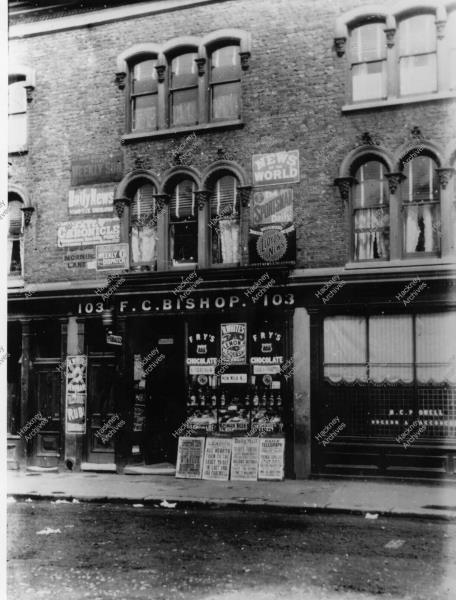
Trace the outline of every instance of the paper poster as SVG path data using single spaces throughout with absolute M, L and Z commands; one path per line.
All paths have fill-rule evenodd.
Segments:
M 76 220 L 59 223 L 57 230 L 57 247 L 91 246 L 95 244 L 112 243 L 116 243 L 120 242 L 120 223 L 118 218 L 90 218 L 83 220 Z
M 176 468 L 176 477 L 181 478 L 201 479 L 202 475 L 205 438 L 203 437 L 179 437 L 178 446 L 178 450 Z
M 259 462 L 258 479 L 281 480 L 284 478 L 284 460 L 285 438 L 259 438 L 260 447 L 259 448 Z
M 70 215 L 89 215 L 106 214 L 113 215 L 114 209 L 113 199 L 114 197 L 114 186 L 95 186 L 93 187 L 79 187 L 70 189 L 68 196 L 68 209 Z
M 252 162 L 253 184 L 255 187 L 269 185 L 295 183 L 300 181 L 299 162 L 299 150 L 292 150 L 273 153 L 253 155 Z
M 118 244 L 105 244 L 96 246 L 96 270 L 106 270 L 129 269 L 129 245 L 126 243 L 120 243 Z
M 242 437 L 240 438 L 233 438 L 231 469 L 231 480 L 248 481 L 256 481 L 258 477 L 259 438 L 247 437 Z
M 207 438 L 204 458 L 203 479 L 226 481 L 229 479 L 230 464 L 231 456 L 232 440 L 225 438 Z
M 67 356 L 66 365 L 66 433 L 86 433 L 86 412 L 87 390 L 87 355 L 78 355 L 76 356 Z
M 221 329 L 221 363 L 230 364 L 246 364 L 247 358 L 247 323 L 223 323 L 220 325 Z

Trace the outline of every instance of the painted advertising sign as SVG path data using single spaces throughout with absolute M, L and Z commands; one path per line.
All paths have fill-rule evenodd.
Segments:
M 257 191 L 253 194 L 250 213 L 249 246 L 250 264 L 281 263 L 294 262 L 296 253 L 296 237 L 293 219 L 293 190 L 286 188 L 281 188 L 273 190 Z
M 267 186 L 275 184 L 286 184 L 299 182 L 300 178 L 299 167 L 299 150 L 293 150 L 274 153 L 253 155 L 252 160 L 253 186 Z
M 78 355 L 76 356 L 67 356 L 66 367 L 66 433 L 86 434 L 86 413 L 87 391 L 87 355 Z
M 221 362 L 228 364 L 246 364 L 247 358 L 247 323 L 223 323 L 220 325 L 221 337 Z
M 251 437 L 242 437 L 233 439 L 231 469 L 231 480 L 248 481 L 256 481 L 258 476 L 259 441 L 259 438 Z
M 108 270 L 129 269 L 129 245 L 126 243 L 120 243 L 118 244 L 104 244 L 96 246 L 96 270 Z
M 229 477 L 229 473 L 231 457 L 232 440 L 225 438 L 215 438 L 207 438 L 204 456 L 203 479 L 214 480 L 227 481 Z
M 251 352 L 250 363 L 253 365 L 260 365 L 277 366 L 280 372 L 279 365 L 283 363 L 284 359 L 284 341 L 282 332 L 273 328 L 261 328 L 253 331 L 251 337 Z M 269 371 L 254 370 L 255 374 L 268 373 L 277 373 L 276 369 Z
M 68 201 L 68 205 L 69 215 L 89 215 L 106 214 L 113 215 L 113 209 L 114 187 L 112 186 L 83 187 L 75 188 L 69 190 Z
M 95 269 L 95 247 L 89 247 L 91 248 L 78 249 L 71 251 L 65 253 L 63 258 L 65 265 L 68 269 L 78 269 L 80 268 Z
M 118 153 L 110 156 L 86 156 L 74 158 L 71 163 L 71 185 L 76 186 L 86 184 L 110 182 L 120 181 L 123 175 L 123 165 L 122 154 Z
M 224 384 L 243 384 L 247 383 L 247 373 L 223 373 L 225 374 L 221 374 L 221 383 Z
M 201 479 L 202 476 L 205 439 L 204 437 L 179 437 L 176 467 L 176 478 L 184 478 Z
M 98 218 L 96 219 L 77 220 L 60 223 L 58 227 L 57 234 L 58 239 L 57 243 L 58 247 L 68 247 L 92 245 L 107 243 L 118 243 L 120 240 L 120 223 L 118 218 Z
M 216 327 L 196 327 L 189 324 L 189 331 L 187 341 L 187 365 L 193 365 L 194 367 L 190 369 L 190 374 L 213 374 L 217 363 L 218 333 Z M 204 370 L 196 370 L 201 368 Z
M 284 462 L 285 438 L 260 438 L 259 459 L 258 479 L 275 480 L 282 480 L 284 477 Z

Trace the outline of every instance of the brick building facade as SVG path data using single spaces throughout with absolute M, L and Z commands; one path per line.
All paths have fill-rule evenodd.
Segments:
M 402 2 L 230 1 L 69 4 L 61 9 L 31 10 L 27 3 L 10 3 L 9 437 L 12 464 L 27 457 L 28 465 L 52 467 L 147 464 L 175 458 L 176 437 L 171 434 L 198 407 L 203 421 L 210 404 L 219 428 L 222 396 L 240 421 L 260 406 L 281 425 L 269 434 L 285 438 L 285 475 L 306 478 L 311 473 L 454 476 L 456 472 L 456 392 L 454 319 L 456 30 L 455 2 L 413 0 Z M 211 352 L 203 343 L 192 358 L 192 338 L 205 332 L 222 348 L 212 351 L 212 358 L 222 360 L 225 324 L 247 324 L 237 343 L 246 346 L 244 359 L 233 359 L 227 373 L 238 377 L 237 384 L 221 384 L 223 375 L 197 366 L 197 353 Z M 88 374 L 86 412 L 72 430 L 69 424 L 66 356 L 87 356 L 87 364 L 74 363 Z M 154 347 L 167 359 L 152 369 L 153 377 L 141 376 L 142 362 Z M 96 433 L 114 414 L 125 423 L 107 443 Z M 29 441 L 19 432 L 39 411 L 47 420 Z M 129 263 L 116 270 L 105 256 L 119 258 L 128 247 Z M 256 351 L 256 338 L 272 331 L 278 347 L 269 340 Z M 122 338 L 121 346 L 106 343 L 105 329 Z M 154 385 L 166 389 L 151 410 Z M 104 256 L 96 246 L 110 244 L 114 254 Z M 404 444 L 419 427 L 420 434 L 407 449 Z M 151 238 L 140 218 L 152 219 Z

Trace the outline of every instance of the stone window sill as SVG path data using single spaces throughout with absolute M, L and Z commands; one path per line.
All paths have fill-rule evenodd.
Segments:
M 230 121 L 225 121 L 205 123 L 189 126 L 172 128 L 146 132 L 130 133 L 126 134 L 121 137 L 121 142 L 126 143 L 145 140 L 171 137 L 175 135 L 196 132 L 197 132 L 243 128 L 244 124 L 241 120 L 232 120 Z
M 24 286 L 24 281 L 22 277 L 20 277 L 8 276 L 7 283 L 7 288 L 10 289 L 23 288 Z
M 386 100 L 379 100 L 355 103 L 344 105 L 341 109 L 343 113 L 349 113 L 364 110 L 383 108 L 392 106 L 424 102 L 436 100 L 442 100 L 456 98 L 456 91 L 446 91 L 444 92 L 439 92 L 427 94 L 414 95 L 395 98 L 391 98 Z

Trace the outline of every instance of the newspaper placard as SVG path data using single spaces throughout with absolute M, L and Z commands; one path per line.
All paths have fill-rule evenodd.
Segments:
M 227 481 L 229 477 L 230 464 L 232 443 L 232 439 L 222 438 L 207 438 L 204 458 L 203 479 L 214 480 Z
M 282 480 L 284 477 L 284 460 L 285 438 L 259 438 L 260 445 L 259 450 L 259 460 L 258 479 L 277 480 Z
M 76 356 L 67 356 L 66 367 L 66 416 L 65 423 L 67 433 L 86 434 L 86 411 L 87 389 L 87 355 L 78 355 Z
M 116 243 L 120 242 L 120 223 L 118 218 L 104 218 L 90 219 L 77 220 L 59 223 L 57 231 L 57 243 L 58 247 L 66 247 L 83 246 L 107 243 Z
M 114 186 L 95 186 L 93 187 L 85 187 L 73 188 L 69 190 L 68 199 L 68 210 L 70 215 L 89 215 L 106 214 L 113 215 L 114 211 L 114 206 L 113 202 L 114 194 Z
M 259 438 L 247 437 L 242 437 L 240 438 L 233 438 L 231 472 L 230 480 L 251 481 L 256 481 L 258 477 Z
M 118 244 L 112 244 L 96 245 L 96 270 L 106 270 L 129 269 L 129 245 L 126 243 L 120 243 Z
M 176 478 L 184 478 L 201 479 L 202 475 L 203 462 L 205 439 L 204 437 L 179 437 L 176 470 Z

